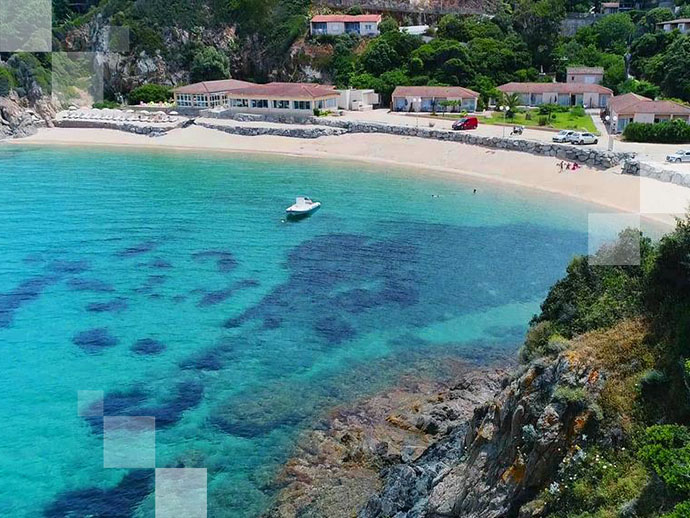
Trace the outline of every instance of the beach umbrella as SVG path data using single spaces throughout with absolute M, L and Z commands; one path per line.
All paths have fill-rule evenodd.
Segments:
M 141 112 L 140 110 L 140 114 L 145 115 L 149 115 L 150 113 L 150 112 L 146 110 L 142 110 Z
M 168 114 L 173 115 L 178 115 L 180 114 L 176 111 L 172 111 Z
M 79 109 L 76 106 L 72 105 L 70 106 L 69 106 L 68 110 L 71 111 L 75 111 Z
M 126 109 L 126 113 L 134 113 L 136 112 L 132 109 L 128 109 L 127 111 Z

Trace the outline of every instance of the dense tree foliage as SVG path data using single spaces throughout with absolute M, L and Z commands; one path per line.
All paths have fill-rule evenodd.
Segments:
M 578 257 L 569 266 L 566 277 L 555 284 L 532 323 L 520 357 L 526 362 L 545 356 L 553 356 L 567 349 L 566 356 L 576 361 L 584 355 L 590 363 L 602 369 L 606 380 L 601 395 L 592 407 L 599 414 L 595 440 L 578 454 L 578 461 L 562 468 L 562 485 L 555 491 L 544 491 L 540 497 L 547 510 L 545 516 L 557 518 L 628 516 L 655 518 L 687 518 L 690 507 L 690 345 L 690 217 L 678 220 L 675 230 L 654 244 L 635 230 L 624 231 L 617 242 L 604 248 L 592 257 Z M 639 265 L 613 266 L 611 260 L 636 258 L 639 247 Z

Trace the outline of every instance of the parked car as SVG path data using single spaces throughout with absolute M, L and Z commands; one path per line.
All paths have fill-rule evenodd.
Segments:
M 476 129 L 478 126 L 478 121 L 477 117 L 465 117 L 453 123 L 452 128 L 454 130 L 465 130 Z
M 570 139 L 572 143 L 581 145 L 588 144 L 598 144 L 598 138 L 591 133 L 587 132 L 575 132 Z
M 667 161 L 672 163 L 674 162 L 678 163 L 683 162 L 690 162 L 690 150 L 680 150 L 666 157 Z
M 575 133 L 575 131 L 569 130 L 562 130 L 552 137 L 552 141 L 556 143 L 565 143 L 570 142 L 572 137 Z

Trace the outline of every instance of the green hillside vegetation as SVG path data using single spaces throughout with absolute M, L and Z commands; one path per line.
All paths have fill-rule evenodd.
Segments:
M 89 0 L 81 11 L 75 11 L 68 0 L 52 0 L 58 23 L 54 30 L 54 48 L 62 47 L 68 35 L 99 15 L 109 23 L 129 29 L 131 55 L 160 55 L 172 70 L 187 72 L 190 80 L 215 79 L 229 74 L 238 78 L 257 81 L 301 79 L 303 72 L 299 67 L 307 65 L 323 74 L 323 78 L 341 87 L 376 88 L 386 103 L 397 85 L 463 85 L 481 92 L 481 106 L 496 95 L 495 87 L 508 81 L 539 81 L 564 80 L 566 65 L 604 66 L 604 84 L 618 93 L 633 92 L 653 97 L 658 96 L 690 101 L 690 35 L 659 31 L 656 24 L 676 16 L 670 9 L 662 8 L 611 15 L 603 18 L 590 27 L 583 27 L 572 37 L 560 37 L 558 28 L 568 11 L 586 12 L 600 4 L 594 0 L 505 0 L 494 17 L 446 15 L 437 22 L 433 41 L 398 33 L 398 23 L 409 20 L 385 18 L 381 26 L 382 34 L 377 38 L 363 39 L 356 35 L 309 37 L 307 20 L 317 10 L 308 0 Z M 690 1 L 676 0 L 681 7 L 680 16 L 690 16 Z M 626 57 L 629 52 L 630 71 L 636 79 L 626 78 Z M 174 39 L 181 29 L 189 38 Z M 128 92 L 105 92 L 109 97 Z M 18 76 L 18 87 L 28 87 Z
M 562 465 L 556 482 L 542 492 L 537 502 L 547 511 L 542 515 L 558 518 L 656 517 L 678 518 L 690 516 L 690 312 L 690 219 L 679 220 L 675 230 L 655 244 L 635 231 L 625 231 L 617 244 L 600 252 L 598 257 L 630 257 L 640 245 L 640 266 L 599 266 L 587 257 L 576 258 L 568 267 L 567 275 L 553 287 L 532 324 L 520 358 L 526 362 L 561 353 L 567 355 L 571 362 L 595 365 L 606 379 L 603 391 L 597 401 L 580 401 L 597 417 L 596 433 Z M 577 399 L 578 394 L 563 394 L 564 398 Z

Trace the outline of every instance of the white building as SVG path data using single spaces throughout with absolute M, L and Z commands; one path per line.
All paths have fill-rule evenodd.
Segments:
M 600 84 L 603 80 L 604 74 L 604 67 L 581 67 L 567 67 L 566 72 L 566 83 Z
M 684 19 L 679 19 L 662 22 L 656 25 L 661 27 L 666 32 L 670 32 L 677 29 L 682 33 L 690 33 L 690 18 L 686 18 Z
M 379 13 L 375 15 L 318 15 L 313 17 L 310 24 L 311 35 L 336 35 L 349 34 L 353 33 L 362 36 L 375 36 L 379 35 L 379 27 L 382 17 Z
M 417 86 L 398 86 L 393 93 L 391 106 L 393 111 L 414 112 L 457 112 L 462 111 L 475 112 L 477 108 L 477 102 L 480 94 L 467 88 L 459 87 Z
M 372 89 L 348 89 L 346 90 L 337 90 L 340 94 L 338 101 L 338 108 L 343 110 L 354 111 L 363 111 L 372 110 L 374 106 L 380 104 L 380 96 Z
M 687 107 L 673 101 L 663 100 L 656 101 L 633 93 L 629 93 L 612 98 L 610 105 L 610 114 L 611 118 L 614 123 L 613 130 L 618 133 L 623 132 L 626 126 L 631 122 L 647 123 L 652 124 L 677 119 L 690 123 L 690 108 Z

